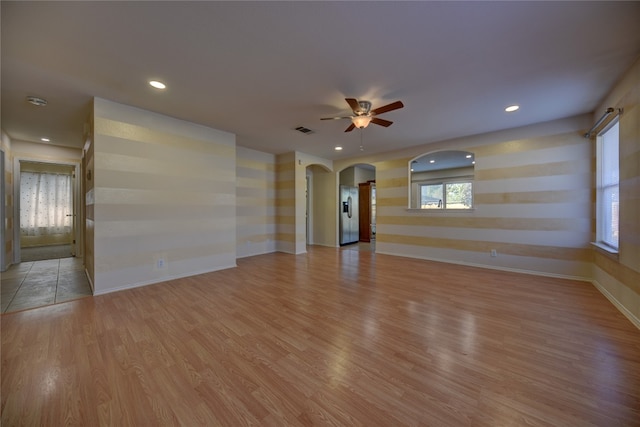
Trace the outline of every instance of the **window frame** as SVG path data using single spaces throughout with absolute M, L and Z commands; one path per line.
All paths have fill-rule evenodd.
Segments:
M 464 176 L 462 177 L 453 177 L 446 179 L 427 180 L 425 181 L 416 182 L 418 191 L 419 206 L 418 210 L 425 211 L 457 211 L 466 212 L 474 209 L 474 198 L 473 194 L 474 180 L 472 176 Z M 467 208 L 447 208 L 447 185 L 452 184 L 460 184 L 458 183 L 470 184 L 471 188 L 471 205 Z M 426 186 L 433 186 L 438 185 L 442 186 L 442 192 L 441 207 L 435 208 L 422 208 L 422 188 Z
M 619 119 L 617 116 L 607 124 L 596 136 L 596 206 L 595 210 L 596 224 L 596 239 L 594 245 L 612 254 L 617 254 L 619 249 L 619 212 L 620 196 L 619 185 L 620 181 L 619 177 L 620 167 L 619 163 L 620 159 L 619 151 L 620 147 L 619 129 Z M 610 140 L 605 139 L 607 134 L 613 130 L 615 127 L 617 134 L 615 153 L 615 164 L 616 169 L 611 175 L 608 171 L 606 163 L 605 144 L 611 144 Z M 612 190 L 614 197 L 617 193 L 617 206 L 613 200 L 610 205 L 604 201 L 605 194 L 611 194 Z M 616 234 L 616 242 L 612 241 L 607 234 Z M 605 177 L 612 175 L 617 178 L 611 181 Z M 610 222 L 609 227 L 606 222 Z M 613 231 L 617 228 L 617 232 Z

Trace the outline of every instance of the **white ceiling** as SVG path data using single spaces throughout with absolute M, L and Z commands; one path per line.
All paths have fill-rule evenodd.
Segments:
M 640 2 L 98 2 L 1 2 L 1 126 L 13 139 L 37 142 L 44 135 L 54 144 L 81 147 L 83 126 L 93 95 L 237 134 L 238 145 L 276 154 L 296 150 L 330 159 L 359 155 L 360 131 L 345 133 L 349 120 L 320 121 L 321 117 L 349 114 L 345 96 L 373 102 L 373 108 L 401 99 L 406 107 L 380 116 L 395 123 L 387 128 L 371 125 L 362 134 L 366 153 L 377 153 L 456 137 L 509 128 L 591 112 L 640 54 Z M 46 98 L 50 105 L 38 108 L 25 102 L 27 94 Z M 147 85 L 149 79 L 163 80 L 169 87 L 161 93 Z M 505 106 L 515 103 L 522 105 L 517 113 L 504 113 Z M 293 130 L 300 125 L 315 131 L 308 136 Z M 339 154 L 332 149 L 339 144 L 345 147 Z

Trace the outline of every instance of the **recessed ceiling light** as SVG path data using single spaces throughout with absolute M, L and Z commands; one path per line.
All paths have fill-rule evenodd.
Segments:
M 335 146 L 335 151 L 340 151 L 344 148 L 343 147 L 338 145 L 339 146 Z
M 517 111 L 520 107 L 517 105 L 512 105 L 505 108 L 506 113 L 507 112 L 512 112 Z
M 475 164 L 477 162 L 473 161 L 472 164 Z
M 27 102 L 37 106 L 46 106 L 48 103 L 46 99 L 41 98 L 34 96 L 27 96 L 26 98 Z
M 42 136 L 41 141 L 46 142 L 50 142 L 50 139 L 45 137 L 43 137 Z
M 465 158 L 470 158 L 473 156 L 469 154 L 465 156 L 467 157 Z
M 159 81 L 151 80 L 153 81 L 149 81 L 149 84 L 153 87 L 159 89 L 165 89 L 166 87 L 167 86 L 163 83 Z
M 431 164 L 435 163 L 435 160 L 430 160 L 430 162 Z

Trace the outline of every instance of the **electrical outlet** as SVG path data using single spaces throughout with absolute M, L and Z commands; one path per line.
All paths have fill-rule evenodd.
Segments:
M 154 254 L 151 265 L 153 271 L 159 272 L 163 272 L 163 273 L 167 272 L 168 266 L 168 254 L 165 252 L 160 252 L 155 254 Z
M 497 257 L 497 251 L 494 249 L 492 249 L 490 253 L 491 257 Z

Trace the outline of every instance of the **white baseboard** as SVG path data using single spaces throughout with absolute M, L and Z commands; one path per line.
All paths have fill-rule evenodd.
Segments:
M 204 270 L 191 272 L 179 275 L 169 276 L 164 276 L 161 278 L 145 281 L 123 286 L 118 287 L 96 292 L 94 291 L 94 296 L 102 295 L 129 289 L 132 289 L 145 286 L 159 283 L 166 282 L 192 276 L 213 272 L 230 268 L 236 268 L 238 264 L 234 264 L 213 269 L 209 270 Z
M 256 256 L 263 255 L 271 253 L 277 252 L 275 249 L 273 250 L 267 250 L 249 254 L 237 255 L 236 254 L 236 259 L 240 259 L 245 258 Z
M 640 329 L 640 319 L 632 313 L 622 304 L 604 287 L 596 280 L 594 278 L 591 282 L 613 305 L 639 329 Z
M 495 270 L 539 276 L 590 282 L 593 280 L 587 277 L 567 275 L 562 274 L 522 269 L 482 264 L 451 260 L 420 256 L 413 256 L 388 252 L 375 251 L 377 254 L 381 254 L 395 256 L 426 260 L 430 261 L 439 262 L 457 265 L 463 265 L 473 267 Z

